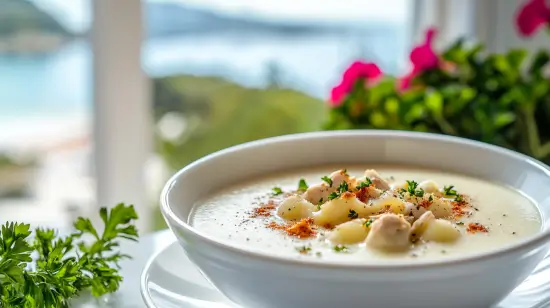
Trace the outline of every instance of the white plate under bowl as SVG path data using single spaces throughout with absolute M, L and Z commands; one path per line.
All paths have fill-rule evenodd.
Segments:
M 140 284 L 142 296 L 148 308 L 244 308 L 232 303 L 227 299 L 208 282 L 196 268 L 194 264 L 189 260 L 181 247 L 176 241 L 150 259 L 143 271 Z M 498 308 L 550 308 L 550 255 L 548 255 L 537 267 L 531 275 L 496 307 Z M 361 303 L 356 303 L 360 308 Z

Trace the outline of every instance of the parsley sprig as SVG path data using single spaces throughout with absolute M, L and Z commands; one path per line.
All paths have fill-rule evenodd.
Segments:
M 306 179 L 301 178 L 299 181 L 298 186 L 298 191 L 305 192 L 309 187 L 305 180 Z
M 418 188 L 418 184 L 416 181 L 412 180 L 407 180 L 407 191 L 411 196 L 422 197 L 423 197 L 425 192 L 422 188 Z
M 59 238 L 53 229 L 36 228 L 34 240 L 30 240 L 31 233 L 29 224 L 9 222 L 2 226 L 0 237 L 0 307 L 33 308 L 43 307 L 48 308 L 60 308 L 69 307 L 70 300 L 87 288 L 96 297 L 118 290 L 122 278 L 118 272 L 120 260 L 131 257 L 113 250 L 118 247 L 121 238 L 137 241 L 138 233 L 132 222 L 138 218 L 133 206 L 119 204 L 109 211 L 105 208 L 100 209 L 100 216 L 104 224 L 104 231 L 99 233 L 89 219 L 80 217 L 73 225 L 77 231 L 63 238 Z M 93 239 L 89 244 L 83 240 L 84 235 Z M 31 253 L 37 255 L 36 262 L 32 263 Z
M 350 209 L 348 214 L 348 218 L 353 219 L 351 220 L 355 219 L 359 217 L 359 215 L 355 210 L 351 209 Z
M 372 218 L 369 218 L 364 224 L 365 227 L 368 228 L 369 228 L 374 221 Z
M 357 190 L 359 190 L 363 188 L 370 187 L 368 186 L 372 185 L 372 182 L 368 177 L 357 186 L 356 187 Z
M 320 179 L 322 180 L 330 186 L 328 187 L 332 187 L 333 183 L 332 179 L 327 176 L 324 176 Z
M 346 181 L 342 181 L 342 182 L 339 186 L 336 192 L 332 192 L 328 197 L 329 200 L 332 200 L 339 197 L 342 193 L 347 192 L 349 189 L 348 183 Z
M 283 190 L 279 187 L 273 187 L 272 190 L 272 195 L 275 196 L 282 194 L 283 194 Z
M 443 191 L 446 196 L 455 196 L 457 195 L 457 191 L 455 190 L 453 185 L 448 185 L 450 186 L 444 186 L 444 190 Z

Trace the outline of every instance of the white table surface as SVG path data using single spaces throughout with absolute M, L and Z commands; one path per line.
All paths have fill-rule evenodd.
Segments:
M 124 279 L 118 292 L 108 301 L 112 302 L 108 305 L 94 301 L 89 302 L 85 300 L 86 304 L 78 301 L 75 306 L 81 308 L 104 307 L 131 308 L 146 308 L 140 294 L 140 277 L 143 269 L 150 257 L 167 247 L 176 240 L 174 235 L 168 230 L 165 230 L 139 237 L 140 241 L 136 243 L 127 241 L 121 244 L 121 252 L 130 255 L 133 259 L 121 262 L 121 272 Z

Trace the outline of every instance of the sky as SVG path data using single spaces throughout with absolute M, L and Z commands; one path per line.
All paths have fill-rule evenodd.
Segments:
M 172 2 L 190 5 L 232 15 L 253 15 L 257 18 L 266 18 L 274 20 L 326 20 L 346 22 L 361 21 L 378 21 L 401 22 L 408 19 L 411 0 L 286 0 L 147 0 L 151 2 Z M 59 17 L 60 21 L 72 30 L 79 31 L 88 28 L 91 20 L 90 0 L 31 0 L 41 7 Z

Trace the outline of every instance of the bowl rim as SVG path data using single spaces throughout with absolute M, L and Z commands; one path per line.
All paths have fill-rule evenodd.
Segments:
M 160 195 L 160 209 L 166 220 L 170 220 L 175 223 L 187 233 L 219 249 L 226 250 L 245 257 L 250 257 L 283 265 L 298 265 L 321 269 L 384 270 L 416 269 L 444 267 L 461 264 L 466 265 L 473 262 L 487 260 L 533 247 L 539 247 L 550 241 L 550 227 L 519 242 L 484 252 L 451 258 L 431 260 L 419 260 L 415 262 L 398 262 L 376 264 L 364 263 L 325 262 L 317 260 L 300 259 L 285 256 L 271 255 L 254 250 L 248 250 L 226 243 L 200 231 L 176 215 L 170 206 L 168 199 L 169 192 L 176 181 L 189 170 L 207 162 L 212 159 L 234 152 L 271 143 L 290 141 L 300 139 L 305 139 L 344 136 L 362 136 L 366 137 L 381 136 L 422 139 L 443 142 L 459 143 L 507 156 L 534 166 L 542 171 L 550 178 L 550 167 L 540 161 L 521 153 L 498 146 L 482 142 L 459 137 L 432 133 L 391 130 L 340 130 L 336 131 L 322 131 L 285 135 L 261 139 L 236 145 L 207 155 L 189 164 L 175 173 L 165 184 Z M 540 207 L 535 205 L 541 214 L 542 224 L 546 224 Z

